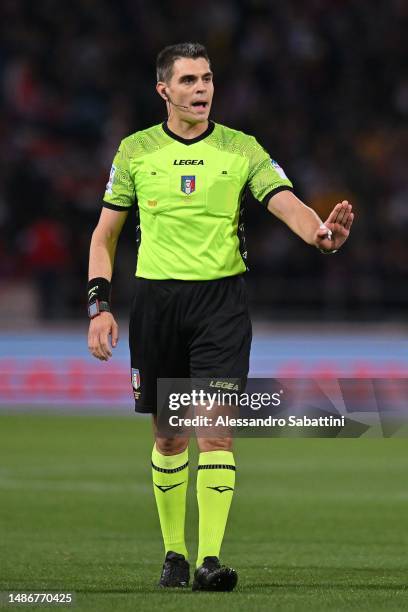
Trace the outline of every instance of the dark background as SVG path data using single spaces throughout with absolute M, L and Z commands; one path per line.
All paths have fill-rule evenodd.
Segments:
M 207 46 L 212 62 L 216 90 L 212 119 L 255 135 L 294 182 L 296 194 L 325 218 L 337 202 L 348 198 L 354 205 L 356 218 L 350 239 L 338 255 L 327 257 L 302 242 L 250 197 L 246 217 L 250 272 L 247 276 L 254 314 L 268 319 L 331 320 L 403 320 L 408 294 L 407 272 L 408 176 L 404 152 L 407 148 L 408 82 L 407 56 L 408 4 L 402 0 L 362 1 L 357 0 L 265 1 L 149 2 L 141 0 L 36 0 L 3 0 L 0 11 L 1 46 L 0 51 L 1 110 L 0 121 L 0 264 L 2 296 L 16 286 L 26 288 L 25 299 L 36 301 L 38 318 L 84 318 L 88 250 L 91 233 L 97 221 L 111 162 L 121 138 L 165 119 L 165 107 L 155 92 L 155 57 L 163 46 L 183 41 L 199 41 Z M 114 306 L 116 314 L 125 314 L 129 307 L 135 262 L 133 211 L 122 234 L 114 275 Z

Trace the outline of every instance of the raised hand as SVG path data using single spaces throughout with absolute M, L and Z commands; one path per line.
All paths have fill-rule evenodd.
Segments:
M 321 250 L 329 252 L 339 249 L 347 239 L 350 233 L 350 229 L 354 219 L 354 214 L 352 211 L 352 206 L 346 199 L 336 205 L 323 225 L 316 231 L 315 238 L 315 245 Z

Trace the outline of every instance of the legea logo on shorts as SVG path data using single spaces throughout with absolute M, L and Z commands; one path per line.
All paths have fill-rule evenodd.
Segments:
M 197 176 L 193 175 L 188 176 L 184 175 L 185 176 L 181 176 L 181 191 L 187 195 L 191 194 L 195 191 L 196 187 L 196 177 Z

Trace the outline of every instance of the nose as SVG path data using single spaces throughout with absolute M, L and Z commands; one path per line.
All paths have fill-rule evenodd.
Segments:
M 198 81 L 197 82 L 197 87 L 196 91 L 197 93 L 201 93 L 205 92 L 206 88 L 206 83 L 202 80 Z

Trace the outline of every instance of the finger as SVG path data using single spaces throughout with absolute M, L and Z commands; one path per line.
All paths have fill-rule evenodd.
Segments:
M 339 212 L 337 216 L 337 221 L 335 221 L 339 224 L 343 224 L 343 220 L 347 212 L 347 205 L 342 205 L 342 207 L 339 211 Z
M 99 345 L 99 341 L 96 341 L 95 345 L 93 347 L 92 351 L 91 351 L 93 356 L 98 359 L 101 360 L 105 360 L 105 359 L 102 353 Z
M 111 353 L 107 342 L 103 341 L 100 341 L 99 350 L 100 353 L 103 360 L 107 361 L 111 355 Z
M 350 230 L 352 224 L 354 219 L 354 213 L 350 213 L 349 217 L 348 218 L 346 225 L 345 223 L 345 228 L 346 230 Z
M 89 342 L 89 349 L 94 357 L 100 360 L 106 360 L 101 350 L 99 334 L 98 333 L 94 331 L 91 335 L 90 333 Z
M 93 357 L 99 358 L 99 356 L 97 346 L 97 339 L 94 333 L 88 335 L 88 348 Z
M 105 332 L 101 332 L 99 336 L 99 349 L 104 359 L 107 360 L 112 354 L 109 346 L 108 335 L 108 334 L 105 330 Z
M 340 224 L 344 223 L 343 222 L 344 217 L 348 210 L 348 203 L 345 201 L 344 200 L 341 204 L 341 208 L 340 206 L 337 216 L 336 223 Z
M 326 222 L 327 223 L 333 223 L 336 221 L 338 212 L 342 206 L 342 204 L 338 202 L 330 214 Z
M 116 347 L 119 339 L 119 329 L 117 323 L 114 321 L 112 325 L 112 336 L 111 334 L 112 340 L 112 347 Z
M 344 227 L 346 226 L 349 216 L 349 210 L 347 209 L 342 219 L 341 220 L 341 226 Z
M 98 340 L 98 343 L 95 348 L 93 353 L 96 358 L 102 361 L 106 361 L 107 360 L 102 351 L 102 349 Z
M 353 205 L 347 204 L 345 208 L 345 210 L 343 216 L 341 220 L 342 225 L 345 226 L 350 215 L 352 211 L 352 206 Z
M 338 223 L 342 221 L 344 214 L 348 207 L 348 201 L 344 200 L 336 205 L 330 216 L 330 221 L 334 223 Z

